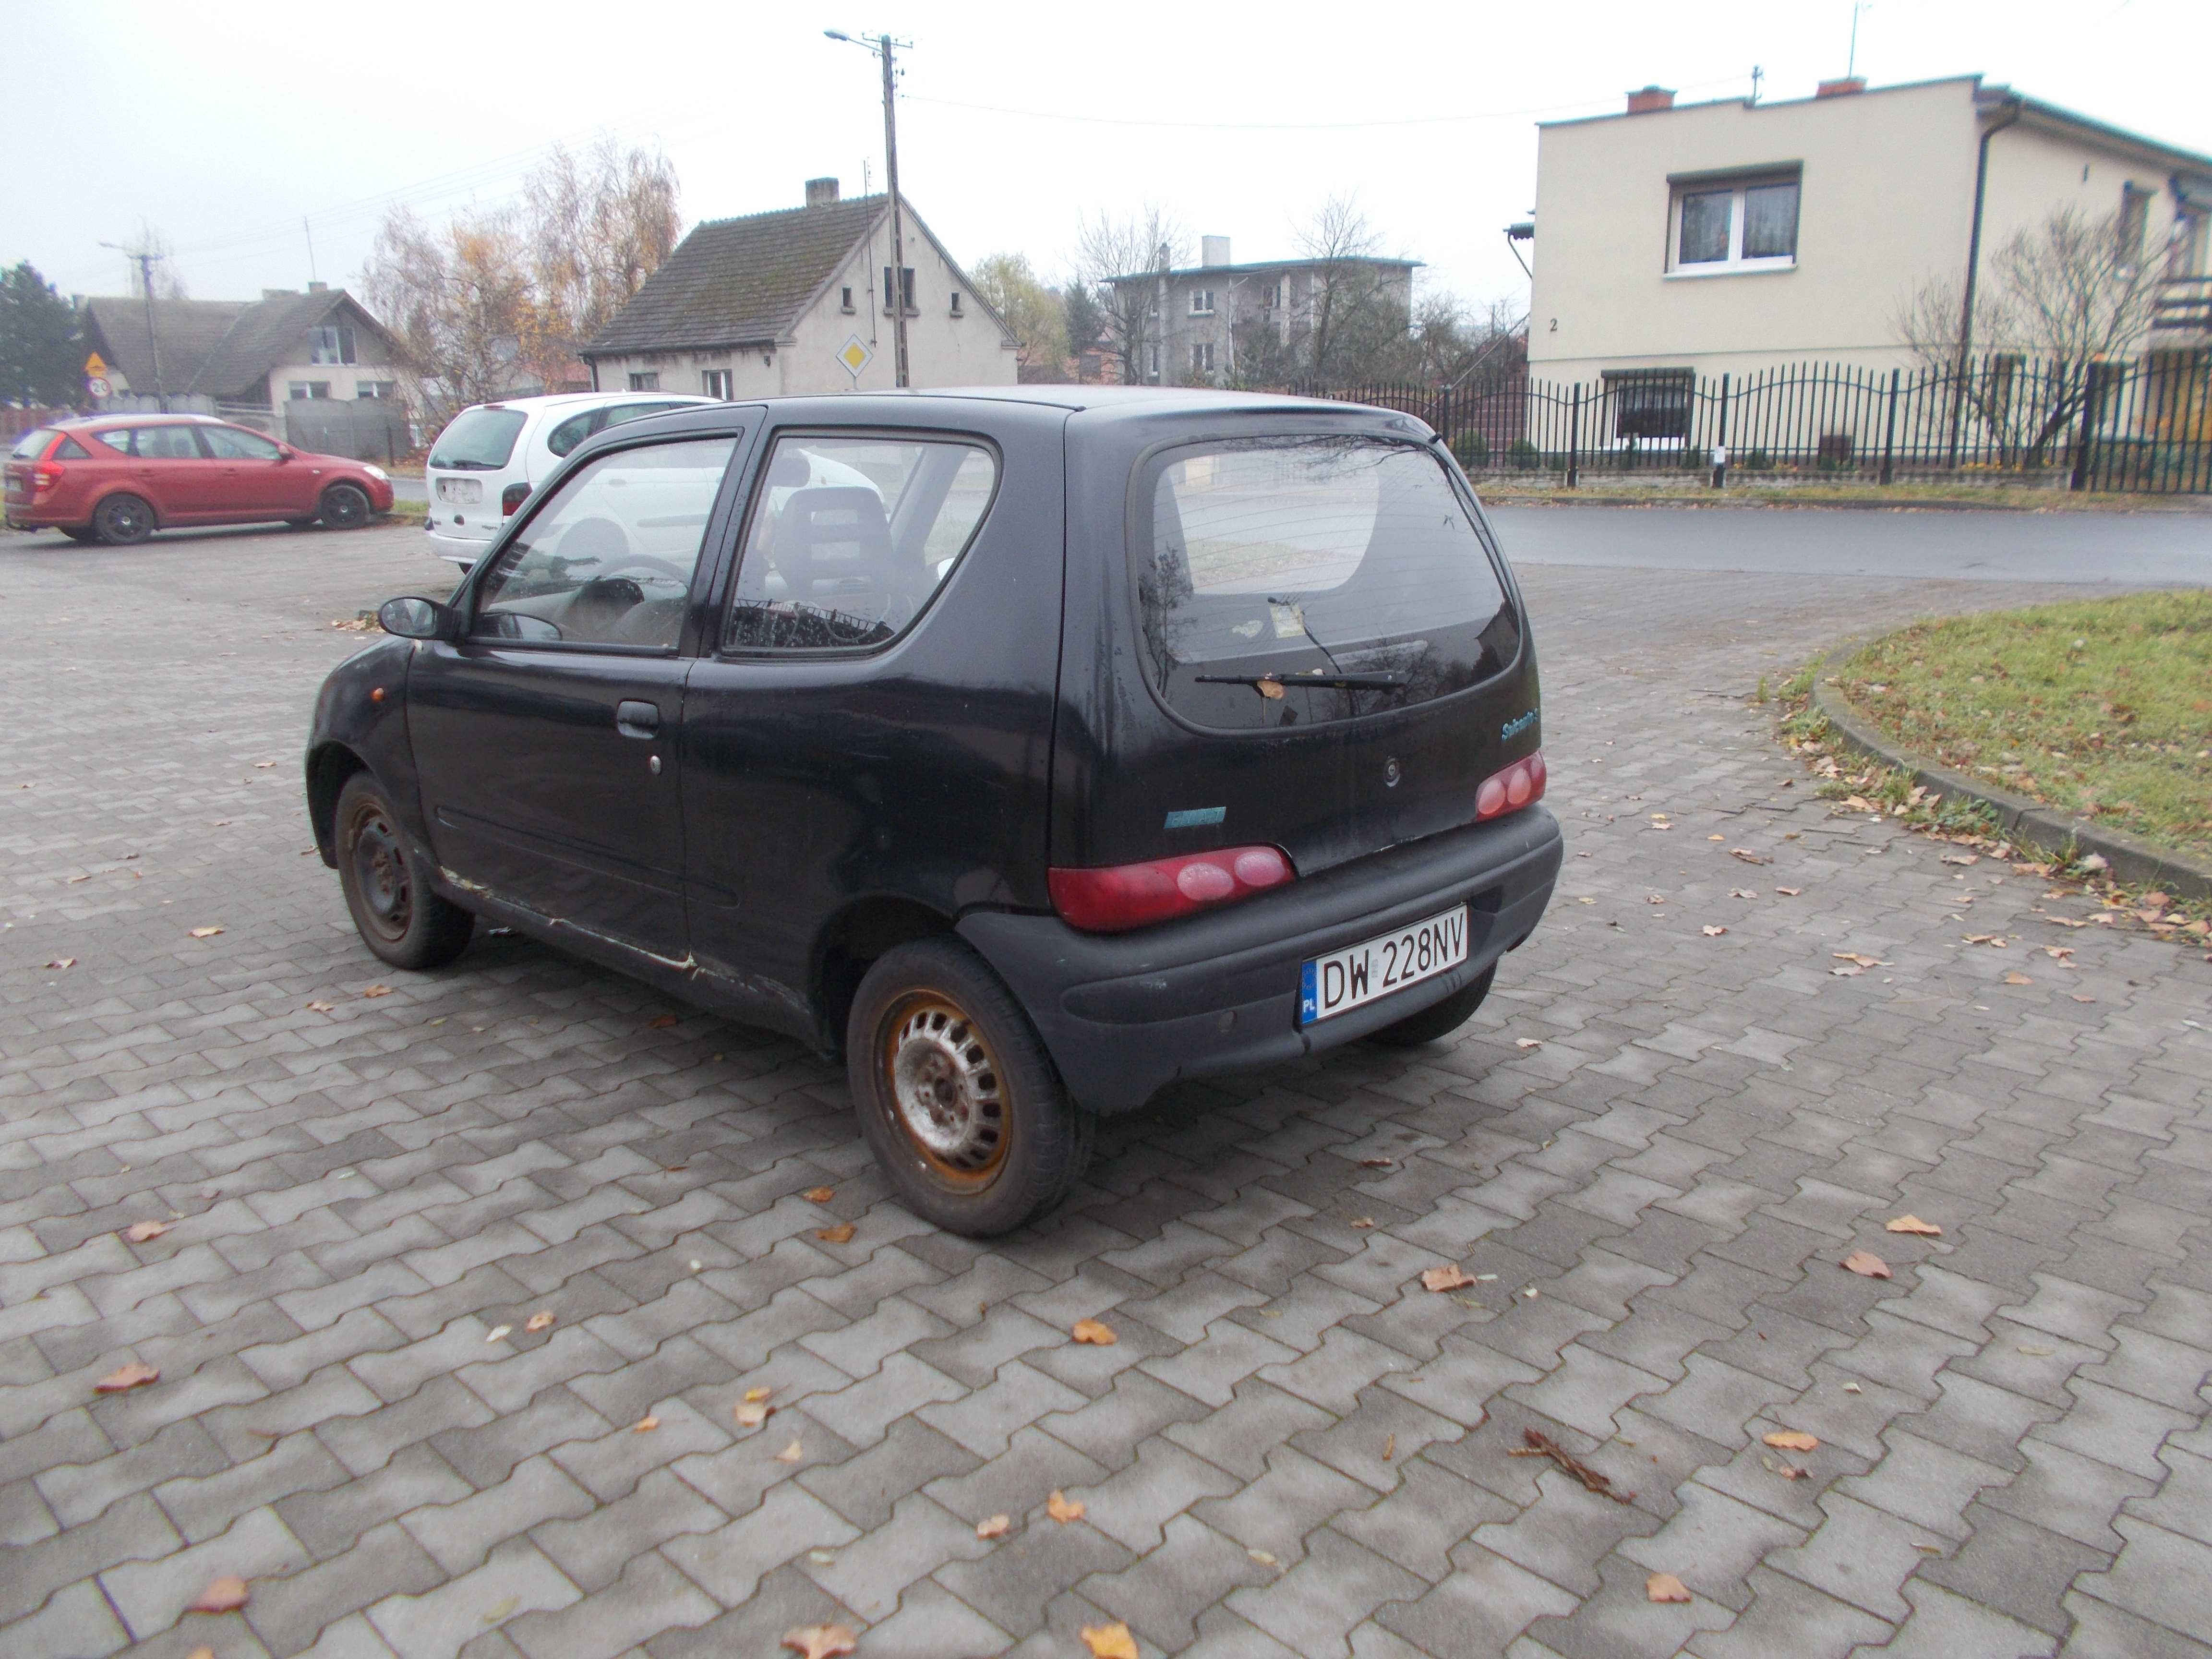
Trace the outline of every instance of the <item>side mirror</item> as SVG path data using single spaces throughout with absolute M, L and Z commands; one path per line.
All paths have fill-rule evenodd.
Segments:
M 289 462 L 295 458 L 297 453 L 289 444 L 279 443 L 277 447 L 277 459 L 281 462 Z
M 451 629 L 452 612 L 445 606 L 426 598 L 409 596 L 389 599 L 380 608 L 376 617 L 383 631 L 398 637 L 419 640 L 434 640 L 446 637 Z

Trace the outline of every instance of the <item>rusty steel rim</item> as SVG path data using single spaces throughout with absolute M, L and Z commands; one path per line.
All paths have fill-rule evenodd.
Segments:
M 411 880 L 396 831 L 382 811 L 370 804 L 357 811 L 350 825 L 349 859 L 355 889 L 367 918 L 380 935 L 393 943 L 404 937 L 411 919 L 412 896 Z
M 980 1028 L 957 1004 L 937 994 L 920 993 L 900 1003 L 887 1019 L 880 1061 L 884 1090 L 893 1121 L 911 1148 L 939 1180 L 969 1189 L 988 1183 L 1006 1161 L 1010 1145 L 1003 1074 Z

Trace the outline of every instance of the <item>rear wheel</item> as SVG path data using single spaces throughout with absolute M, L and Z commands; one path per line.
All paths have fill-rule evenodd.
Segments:
M 1495 974 L 1495 964 L 1474 981 L 1432 1006 L 1369 1034 L 1367 1041 L 1382 1046 L 1395 1048 L 1414 1048 L 1448 1036 L 1475 1012 L 1490 992 Z
M 1062 1200 L 1080 1178 L 1094 1143 L 1096 1117 L 1071 1101 L 1041 1041 L 1009 990 L 979 957 L 956 939 L 931 939 L 896 947 L 872 965 L 858 989 L 847 1027 L 848 1075 L 864 1136 L 906 1206 L 940 1227 L 972 1237 L 1007 1233 Z
M 319 521 L 326 527 L 341 530 L 358 529 L 366 526 L 373 516 L 368 495 L 356 485 L 343 483 L 331 485 L 322 495 L 319 504 Z
M 96 542 L 98 538 L 97 533 L 90 526 L 60 526 L 61 533 L 73 541 L 82 544 L 89 544 Z
M 337 804 L 336 829 L 338 872 L 352 918 L 362 939 L 377 957 L 396 967 L 417 971 L 443 965 L 459 955 L 470 940 L 475 917 L 430 890 L 408 854 L 398 822 L 382 791 L 368 772 L 357 772 L 347 781 Z
M 151 506 L 135 495 L 121 494 L 106 497 L 95 510 L 90 528 L 100 541 L 111 545 L 130 545 L 145 541 L 156 526 Z

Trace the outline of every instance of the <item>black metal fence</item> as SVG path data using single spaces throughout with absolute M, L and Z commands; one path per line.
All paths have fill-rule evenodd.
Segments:
M 1988 353 L 1965 367 L 1876 370 L 1830 363 L 1796 363 L 1741 376 L 1668 369 L 1621 370 L 1577 385 L 1533 379 L 1522 367 L 1459 386 L 1295 386 L 1308 395 L 1378 404 L 1419 416 L 1443 435 L 1471 474 L 1540 477 L 1572 489 L 1587 475 L 1675 474 L 1732 482 L 1973 481 L 2141 493 L 2212 492 L 2212 350 L 2156 352 L 2128 362 L 2063 362 Z

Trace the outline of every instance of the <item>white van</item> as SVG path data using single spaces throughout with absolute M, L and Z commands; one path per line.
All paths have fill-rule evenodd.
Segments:
M 609 426 L 715 399 L 659 392 L 586 393 L 519 398 L 469 407 L 447 425 L 431 447 L 426 465 L 427 532 L 432 552 L 466 568 L 473 565 L 527 497 L 586 439 Z

